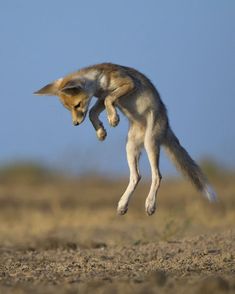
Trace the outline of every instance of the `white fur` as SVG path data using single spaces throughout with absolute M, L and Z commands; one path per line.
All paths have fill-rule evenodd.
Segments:
M 118 204 L 118 208 L 117 210 L 118 214 L 122 215 L 126 213 L 127 211 L 129 202 L 132 195 L 141 177 L 139 173 L 139 160 L 141 149 L 143 145 L 144 135 L 143 131 L 138 125 L 132 124 L 129 131 L 128 136 L 127 144 L 126 145 L 127 159 L 130 171 L 130 176 L 129 183 L 127 187 Z
M 210 185 L 206 185 L 206 186 L 203 192 L 204 192 L 205 197 L 207 197 L 207 199 L 211 202 L 216 202 L 217 200 L 217 196 L 215 192 L 211 186 Z
M 107 79 L 105 75 L 102 75 L 100 79 L 99 80 L 99 86 L 103 89 L 105 89 L 107 86 Z

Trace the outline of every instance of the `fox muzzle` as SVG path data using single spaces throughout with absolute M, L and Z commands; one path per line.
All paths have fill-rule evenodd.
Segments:
M 79 122 L 77 121 L 73 121 L 73 125 L 76 126 L 80 125 L 79 124 Z

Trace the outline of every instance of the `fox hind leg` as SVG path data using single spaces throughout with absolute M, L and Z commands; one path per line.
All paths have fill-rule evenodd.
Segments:
M 139 167 L 139 160 L 142 144 L 143 146 L 144 135 L 143 130 L 141 130 L 138 126 L 132 125 L 129 130 L 127 142 L 126 147 L 128 166 L 129 164 L 130 174 L 129 183 L 127 187 L 118 204 L 118 206 L 117 210 L 118 214 L 122 215 L 126 213 L 128 209 L 128 204 L 133 193 L 141 177 L 140 178 Z
M 149 216 L 153 214 L 155 212 L 156 208 L 156 197 L 158 190 L 160 186 L 161 178 L 162 178 L 160 172 L 159 167 L 159 163 L 160 147 L 158 143 L 149 143 L 151 142 L 147 143 L 145 147 L 151 167 L 152 179 L 150 190 L 148 195 L 146 199 L 145 206 L 146 212 Z
M 159 124 L 154 124 L 150 123 L 147 128 L 144 142 L 144 146 L 148 157 L 151 169 L 152 179 L 150 190 L 148 195 L 146 199 L 145 206 L 146 212 L 149 216 L 153 214 L 155 212 L 156 208 L 156 197 L 158 190 L 160 186 L 161 178 L 161 174 L 159 168 L 160 146 L 161 130 L 160 126 L 157 125 Z M 153 124 L 155 126 L 152 128 Z

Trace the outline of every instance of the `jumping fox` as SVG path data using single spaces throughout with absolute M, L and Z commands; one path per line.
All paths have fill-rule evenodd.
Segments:
M 104 63 L 84 68 L 76 72 L 56 80 L 34 93 L 38 95 L 52 95 L 59 96 L 61 102 L 71 112 L 73 124 L 78 125 L 82 123 L 86 116 L 91 98 L 94 96 L 98 99 L 89 112 L 89 117 L 99 140 L 104 140 L 107 134 L 102 122 L 100 121 L 99 116 L 102 111 L 106 110 L 109 123 L 112 127 L 116 127 L 119 122 L 119 116 L 116 107 L 128 118 L 130 124 L 126 146 L 127 158 L 130 171 L 130 176 L 129 183 L 118 204 L 117 213 L 122 215 L 127 212 L 130 199 L 140 179 L 139 166 L 139 160 L 141 149 L 144 147 L 147 153 L 151 169 L 152 179 L 150 190 L 145 203 L 145 207 L 147 215 L 151 215 L 155 212 L 156 206 L 156 197 L 160 184 L 162 178 L 159 169 L 159 164 L 160 146 L 163 145 L 170 156 L 182 173 L 189 178 L 196 188 L 200 191 L 211 201 L 216 200 L 216 195 L 211 187 L 208 183 L 200 168 L 181 145 L 178 139 L 170 127 L 166 108 L 160 97 L 159 93 L 150 80 L 144 75 L 138 71 L 129 67 L 108 63 Z

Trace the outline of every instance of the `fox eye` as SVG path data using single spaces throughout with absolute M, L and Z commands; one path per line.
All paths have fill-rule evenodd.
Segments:
M 81 106 L 81 102 L 79 102 L 73 107 L 78 108 Z

